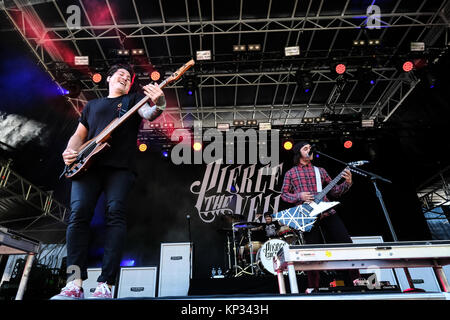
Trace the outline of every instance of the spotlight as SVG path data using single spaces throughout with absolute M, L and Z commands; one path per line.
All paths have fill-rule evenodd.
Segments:
M 144 152 L 146 151 L 148 147 L 147 146 L 145 143 L 141 143 L 140 145 L 139 143 L 139 151 Z
M 198 151 L 202 150 L 202 143 L 200 142 L 195 142 L 193 145 L 193 147 L 194 151 Z
M 345 73 L 346 69 L 346 65 L 342 63 L 340 63 L 335 66 L 335 72 L 340 75 Z
M 160 73 L 157 71 L 155 70 L 151 72 L 150 76 L 151 80 L 156 81 L 158 81 L 160 78 Z
M 102 79 L 102 75 L 100 73 L 96 73 L 92 75 L 92 81 L 95 83 L 100 83 Z
M 64 89 L 63 93 L 71 98 L 76 98 L 80 95 L 81 91 L 81 84 L 77 81 L 70 81 L 72 82 L 67 82 L 62 84 L 62 85 Z
M 197 80 L 196 76 L 192 75 L 190 76 L 186 76 L 185 79 L 184 87 L 186 91 L 189 96 L 192 96 L 197 87 Z
M 303 72 L 305 71 L 298 70 L 295 75 L 297 84 L 302 88 L 303 88 L 304 92 L 307 93 L 309 92 L 312 86 L 312 81 L 310 76 L 308 72 Z
M 248 51 L 260 51 L 261 49 L 261 45 L 259 44 L 249 44 L 248 47 Z
M 414 65 L 413 62 L 409 61 L 407 61 L 403 63 L 402 67 L 403 71 L 408 72 L 409 72 L 413 69 Z
M 348 139 L 345 139 L 344 144 L 344 148 L 349 149 L 353 146 L 353 144 L 352 140 Z
M 169 154 L 169 151 L 165 149 L 164 150 L 163 148 L 162 153 L 163 158 L 168 158 Z
M 293 145 L 293 142 L 291 140 L 287 140 L 283 142 L 283 148 L 288 151 L 292 149 Z
M 132 49 L 131 53 L 133 54 L 131 55 L 144 55 L 144 50 L 142 49 Z

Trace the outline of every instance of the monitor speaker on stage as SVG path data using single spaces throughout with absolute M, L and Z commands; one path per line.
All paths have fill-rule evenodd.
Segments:
M 120 275 L 117 294 L 117 298 L 136 298 L 155 297 L 156 293 L 157 267 L 153 266 L 154 267 L 122 267 L 120 271 Z

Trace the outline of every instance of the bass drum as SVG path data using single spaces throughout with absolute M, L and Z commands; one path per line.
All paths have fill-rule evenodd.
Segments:
M 266 271 L 275 275 L 276 275 L 273 264 L 273 257 L 277 254 L 279 250 L 285 246 L 289 246 L 288 242 L 278 239 L 273 239 L 266 241 L 258 251 L 257 253 L 256 260 L 258 264 L 262 271 Z

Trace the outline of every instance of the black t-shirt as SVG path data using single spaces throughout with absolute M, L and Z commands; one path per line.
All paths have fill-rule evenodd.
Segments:
M 140 115 L 136 112 L 112 132 L 111 139 L 107 142 L 111 146 L 97 155 L 93 164 L 96 166 L 101 165 L 119 168 L 126 168 L 135 171 L 135 161 L 137 136 L 142 119 Z M 116 98 L 101 98 L 89 101 L 83 109 L 79 122 L 83 124 L 88 130 L 88 135 L 87 139 L 89 140 L 95 137 L 119 115 L 120 109 L 125 107 L 124 95 Z M 145 96 L 140 93 L 132 93 L 127 95 L 129 98 L 128 106 L 126 106 L 126 110 L 130 109 Z M 122 110 L 121 115 L 123 115 L 125 110 Z

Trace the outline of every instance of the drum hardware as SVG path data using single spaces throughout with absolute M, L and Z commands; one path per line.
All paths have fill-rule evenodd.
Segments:
M 225 228 L 221 230 L 232 232 L 227 232 L 227 238 L 226 247 L 228 258 L 228 265 L 229 269 L 224 273 L 229 276 L 238 277 L 244 275 L 254 275 L 263 274 L 267 272 L 274 274 L 271 267 L 272 261 L 266 259 L 266 253 L 263 249 L 267 250 L 270 246 L 272 251 L 275 244 L 295 245 L 304 243 L 303 235 L 301 231 L 289 228 L 291 230 L 283 229 L 278 234 L 278 238 L 272 238 L 264 242 L 252 240 L 252 232 L 266 224 L 262 223 L 243 221 L 232 222 L 232 228 Z M 237 235 L 239 230 L 245 231 L 242 235 Z M 264 258 L 261 257 L 264 253 Z M 250 261 L 247 260 L 248 256 Z

